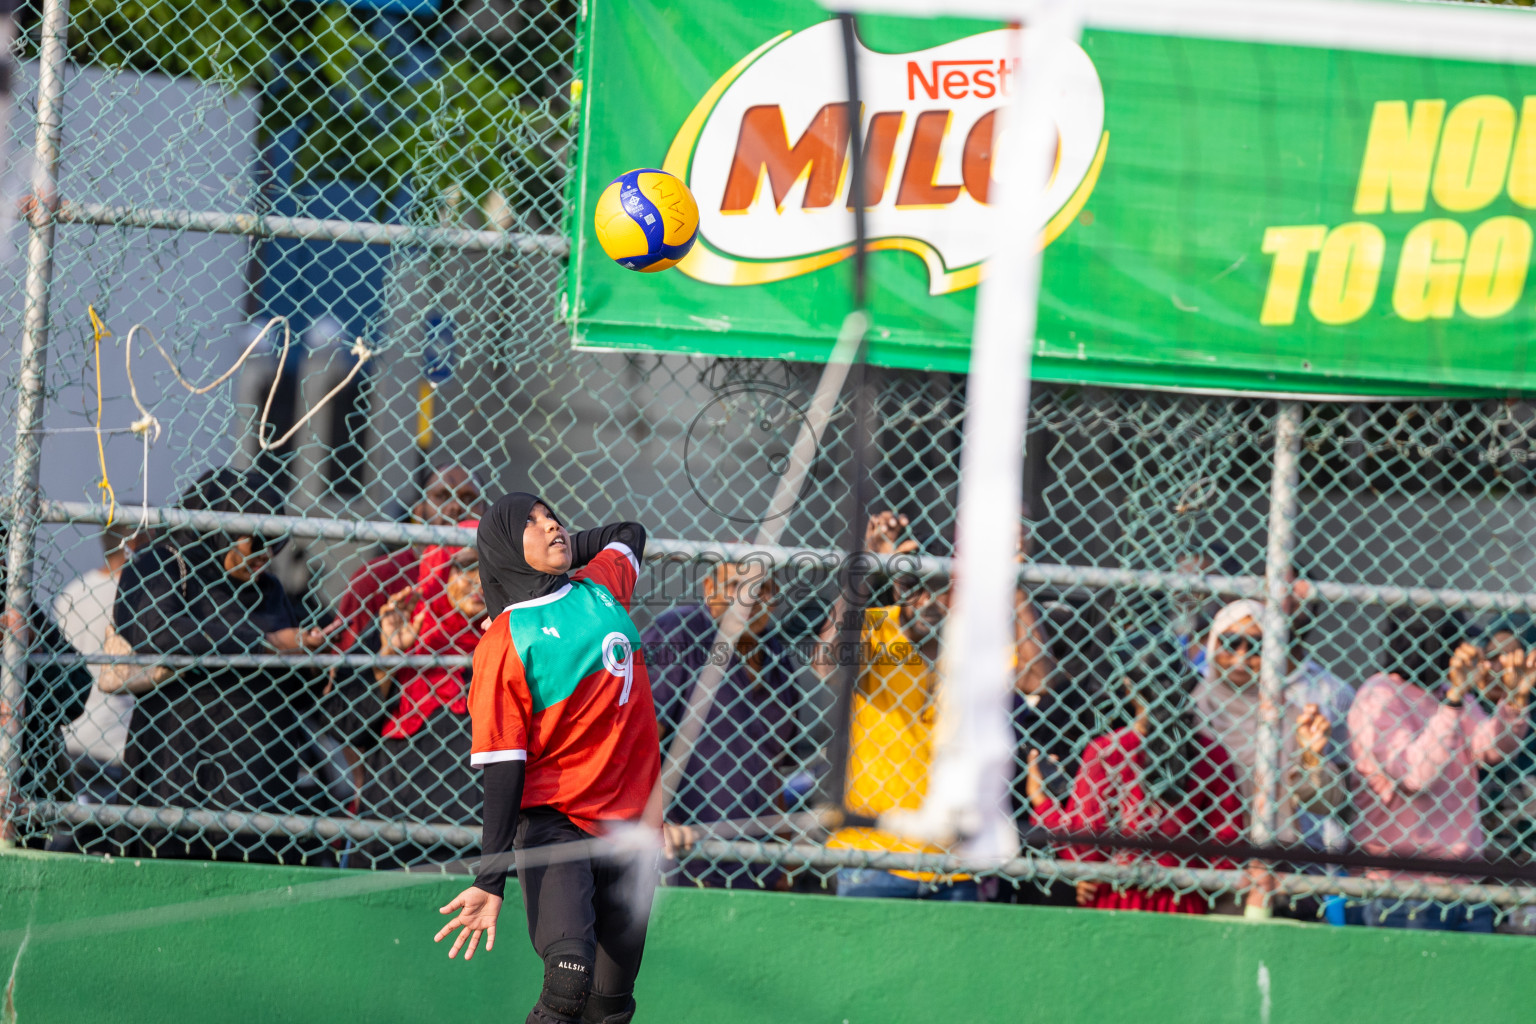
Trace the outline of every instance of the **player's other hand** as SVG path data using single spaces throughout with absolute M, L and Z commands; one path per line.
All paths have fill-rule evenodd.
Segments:
M 1536 689 L 1536 648 L 1532 648 L 1525 656 L 1516 678 L 1514 689 L 1505 699 L 1509 707 L 1518 712 L 1523 712 L 1528 706 L 1533 689 Z
M 453 959 L 468 940 L 469 944 L 464 957 L 466 961 L 472 959 L 483 933 L 485 940 L 485 950 L 490 951 L 494 946 L 497 919 L 504 899 L 472 885 L 463 891 L 448 904 L 439 909 L 442 914 L 456 914 L 453 920 L 440 929 L 433 941 L 440 942 L 456 928 L 461 929 L 447 955 Z
M 418 608 L 422 603 L 419 591 L 414 587 L 407 587 L 395 592 L 381 608 L 378 619 L 380 631 L 380 654 L 385 656 L 406 653 L 418 638 L 425 611 L 425 607 Z
M 1092 880 L 1080 880 L 1075 884 L 1076 896 L 1076 901 L 1079 906 L 1086 907 L 1092 906 L 1097 895 L 1098 890 L 1104 883 Z

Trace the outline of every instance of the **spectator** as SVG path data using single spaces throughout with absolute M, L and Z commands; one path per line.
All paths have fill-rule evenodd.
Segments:
M 122 757 L 134 702 L 133 693 L 116 689 L 113 684 L 121 680 L 121 668 L 104 681 L 104 665 L 85 666 L 94 683 L 88 690 L 81 714 L 63 727 L 63 741 L 69 772 L 68 784 L 77 803 L 122 803 L 120 788 L 124 775 Z M 68 583 L 56 597 L 52 608 L 61 632 L 74 649 L 85 655 L 105 654 L 119 576 L 132 551 L 147 543 L 150 533 L 121 524 L 104 527 L 101 538 L 106 564 Z M 50 850 L 73 852 L 95 850 L 105 833 L 98 825 L 81 825 L 56 833 L 49 845 Z
M 668 819 L 681 824 L 708 824 L 740 819 L 756 821 L 777 811 L 781 774 L 794 740 L 798 699 L 789 652 L 772 631 L 776 590 L 770 568 L 758 562 L 719 564 L 701 580 L 702 603 L 677 607 L 662 613 L 642 635 L 664 752 L 685 719 L 693 687 L 706 663 L 725 654 L 714 649 L 719 623 L 732 602 L 748 606 L 748 625 L 725 663 L 724 675 L 691 753 Z M 709 887 L 768 887 L 778 877 L 755 867 L 730 871 L 693 861 L 684 864 L 674 878 Z
M 1024 788 L 1026 756 L 1030 750 L 1039 750 L 1044 756 L 1043 771 L 1059 780 L 1061 787 L 1070 782 L 1079 752 L 1092 727 L 1093 711 L 1090 691 L 1076 680 L 1058 671 L 1028 671 L 1020 673 L 1012 699 L 1012 717 L 1016 748 L 1015 809 L 1021 820 L 1028 820 L 1029 804 Z M 1034 608 L 1021 592 L 1016 604 L 1016 618 L 1036 631 L 1036 641 L 1042 651 L 1046 650 L 1045 633 L 1034 616 Z
M 899 576 L 896 582 L 897 605 L 862 611 L 861 650 L 870 653 L 852 690 L 845 801 L 850 812 L 872 819 L 892 809 L 920 809 L 927 789 L 935 704 L 940 631 L 950 603 L 950 587 L 933 587 L 913 576 Z M 966 876 L 939 877 L 931 873 L 844 868 L 838 875 L 838 895 L 973 901 L 979 897 L 976 880 Z M 1032 613 L 1016 617 L 1015 661 L 1021 693 L 1040 692 L 1052 668 Z M 832 848 L 909 853 L 946 853 L 942 847 L 910 841 L 877 827 L 840 828 L 828 845 Z M 895 554 L 907 518 L 886 510 L 870 517 L 865 534 L 866 551 L 879 555 Z M 821 634 L 821 652 L 812 664 L 823 680 L 831 675 L 834 643 L 846 604 L 841 595 Z
M 61 756 L 61 730 L 65 723 L 81 715 L 93 680 L 85 666 L 74 660 L 79 655 L 40 606 L 35 604 L 24 613 L 6 607 L 0 619 L 0 642 L 8 635 L 19 635 L 29 656 L 44 656 L 49 660 L 27 663 L 21 722 L 16 751 L 18 768 L 9 791 L 12 799 L 67 800 L 71 797 Z M 9 537 L 7 527 L 0 525 L 0 584 L 4 583 Z
M 1481 857 L 1484 845 L 1479 806 L 1479 768 L 1497 764 L 1517 749 L 1527 729 L 1526 706 L 1536 675 L 1536 655 L 1527 659 L 1512 691 L 1499 701 L 1490 715 L 1469 698 L 1492 667 L 1477 647 L 1459 641 L 1459 621 L 1445 610 L 1395 609 L 1388 617 L 1388 673 L 1373 675 L 1362 687 L 1348 717 L 1356 770 L 1364 784 L 1357 789 L 1356 842 L 1368 853 L 1459 860 Z M 1482 932 L 1493 930 L 1493 909 L 1452 904 L 1442 908 L 1425 901 L 1376 899 L 1365 906 L 1365 922 L 1371 926 Z M 1392 872 L 1370 870 L 1367 877 L 1392 878 Z
M 1527 862 L 1536 850 L 1536 823 L 1531 814 L 1532 776 L 1536 771 L 1536 730 L 1529 730 L 1518 751 L 1495 765 L 1481 767 L 1480 797 L 1487 856 Z M 1498 704 L 1516 689 L 1527 653 L 1536 645 L 1536 624 L 1527 613 L 1507 613 L 1496 618 L 1482 630 L 1485 658 L 1493 670 L 1477 673 L 1477 704 L 1486 713 L 1494 713 Z
M 351 650 L 362 634 L 375 624 L 384 604 L 399 590 L 415 585 L 419 577 L 422 552 L 418 547 L 408 546 L 370 560 L 352 576 L 337 605 L 337 613 L 342 623 L 336 645 L 342 650 Z M 478 518 L 482 504 L 482 489 L 474 474 L 460 465 L 449 464 L 434 468 L 427 476 L 421 499 L 412 510 L 412 520 L 419 525 L 452 526 L 466 518 Z
M 1347 717 L 1355 696 L 1352 688 L 1303 653 L 1299 625 L 1287 653 L 1280 723 L 1282 763 L 1278 838 L 1283 842 L 1301 842 L 1311 850 L 1342 850 L 1347 839 Z M 1216 614 L 1205 643 L 1205 677 L 1195 690 L 1195 702 L 1204 725 L 1234 760 L 1245 805 L 1251 812 L 1258 752 L 1263 603 L 1241 599 L 1228 604 Z
M 1129 639 L 1112 656 L 1134 724 L 1091 740 L 1085 749 L 1065 808 L 1044 784 L 1037 752 L 1030 754 L 1028 794 L 1038 825 L 1054 831 L 1148 835 L 1198 842 L 1234 843 L 1241 837 L 1244 821 L 1235 766 L 1224 748 L 1204 730 L 1188 695 L 1187 663 L 1175 639 L 1142 635 Z M 1102 881 L 1084 880 L 1077 882 L 1077 903 L 1085 907 L 1193 914 L 1206 914 L 1209 904 L 1200 893 L 1126 887 Z M 1149 859 L 1165 867 L 1189 866 L 1175 854 L 1114 851 L 1113 862 L 1126 867 Z M 1111 858 L 1102 846 L 1081 846 L 1064 851 L 1069 860 L 1103 863 Z
M 116 803 L 122 775 L 122 758 L 135 698 L 129 693 L 107 693 L 94 684 L 86 697 L 83 713 L 64 727 L 64 748 L 72 763 L 78 799 L 100 803 Z M 66 584 L 53 601 L 54 618 L 66 640 L 83 655 L 101 655 L 110 624 L 120 575 L 131 554 L 148 542 L 149 534 L 121 522 L 105 526 L 100 538 L 106 563 Z M 103 666 L 87 666 L 94 682 L 99 685 Z
M 1020 753 L 1037 748 L 1065 757 L 1075 753 L 1086 720 L 1088 702 L 1082 689 L 1058 675 L 1056 661 L 1049 652 L 1046 631 L 1040 615 L 1021 586 L 1015 593 L 1016 637 L 1020 644 L 1015 657 L 1016 682 L 1012 708 L 1012 716 Z M 1016 560 L 1020 563 L 1026 562 L 1032 553 L 1033 539 L 1027 507 L 1020 529 Z
M 1072 650 L 1051 649 L 1051 644 L 1073 634 L 1082 610 L 1057 600 L 1038 609 L 1021 587 L 1015 594 L 1015 621 L 1019 629 L 1027 630 L 1038 654 L 1021 668 L 1016 662 L 1017 679 L 1010 708 L 1015 740 L 1015 766 L 1011 790 L 1015 818 L 1022 825 L 1029 823 L 1030 807 L 1026 791 L 1028 751 L 1038 749 L 1045 755 L 1041 767 L 1059 796 L 1064 796 L 1076 766 L 1077 756 L 1091 731 L 1093 694 L 1083 681 L 1087 675 L 1064 672 L 1062 656 L 1070 663 Z M 995 898 L 1000 901 L 1036 905 L 1074 905 L 1075 888 L 1043 880 L 1010 884 L 1000 880 Z M 1033 537 L 1027 513 L 1020 534 L 1018 561 L 1023 562 L 1032 555 Z
M 368 753 L 360 815 L 392 822 L 446 823 L 469 827 L 479 820 L 480 778 L 470 765 L 470 735 L 467 698 L 470 673 L 466 668 L 433 666 L 424 668 L 373 669 L 378 700 L 396 705 L 381 727 L 382 741 Z M 431 546 L 422 553 L 418 585 L 400 590 L 386 602 L 379 617 L 380 655 L 463 656 L 473 654 L 487 610 L 481 585 L 476 548 Z M 397 867 L 427 859 L 440 851 L 459 857 L 458 850 L 414 843 L 387 846 L 377 839 L 365 845 L 348 866 Z M 473 529 L 476 521 L 458 524 Z M 391 702 L 391 688 L 399 694 Z
M 145 805 L 294 814 L 300 802 L 297 787 L 309 741 L 298 712 L 310 699 L 307 678 L 284 668 L 195 667 L 183 669 L 138 698 L 125 749 L 124 800 Z M 137 555 L 122 572 L 114 613 L 115 630 L 136 653 L 178 656 L 232 656 L 298 652 L 326 642 L 324 630 L 300 631 L 295 611 L 279 584 L 265 573 L 272 556 L 281 545 L 256 535 L 182 529 Z M 245 474 L 225 468 L 205 474 L 180 499 L 181 508 L 228 513 L 275 514 L 282 504 L 273 492 Z M 154 829 L 142 835 L 158 856 L 231 856 L 268 861 L 305 854 L 294 843 L 235 835 L 170 841 Z

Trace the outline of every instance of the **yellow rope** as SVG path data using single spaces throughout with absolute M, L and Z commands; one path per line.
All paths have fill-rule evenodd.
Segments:
M 101 427 L 103 404 L 101 369 L 101 343 L 103 338 L 111 334 L 92 305 L 88 305 L 88 313 L 92 325 L 94 338 L 96 397 L 96 414 L 94 428 L 101 474 L 98 489 L 104 492 L 107 498 L 108 506 L 106 525 L 111 526 L 115 515 L 116 497 L 109 478 L 104 449 L 104 442 Z

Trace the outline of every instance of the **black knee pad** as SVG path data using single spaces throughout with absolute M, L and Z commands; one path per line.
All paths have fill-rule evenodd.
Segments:
M 544 982 L 537 1004 L 529 1015 L 528 1024 L 566 1024 L 580 1021 L 587 1003 L 591 984 L 594 953 L 589 943 L 574 939 L 557 942 L 550 946 L 543 957 L 545 963 Z
M 590 991 L 582 1019 L 583 1024 L 629 1024 L 635 1012 L 635 1002 L 631 992 L 613 995 Z

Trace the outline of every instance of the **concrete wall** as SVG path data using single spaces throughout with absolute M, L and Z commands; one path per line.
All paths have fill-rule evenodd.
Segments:
M 952 1022 L 1307 1022 L 1530 1021 L 1533 1005 L 1525 972 L 1536 950 L 1529 939 L 1397 932 L 1055 909 L 841 900 L 812 896 L 665 889 L 658 900 L 638 995 L 641 1021 L 789 1024 L 948 1024 Z M 0 971 L 10 964 L 3 1020 L 20 1022 L 349 1021 L 520 1021 L 539 989 L 540 965 L 527 943 L 515 901 L 496 950 L 465 965 L 431 944 L 441 906 L 465 883 L 440 876 L 121 860 L 15 853 L 0 857 Z

